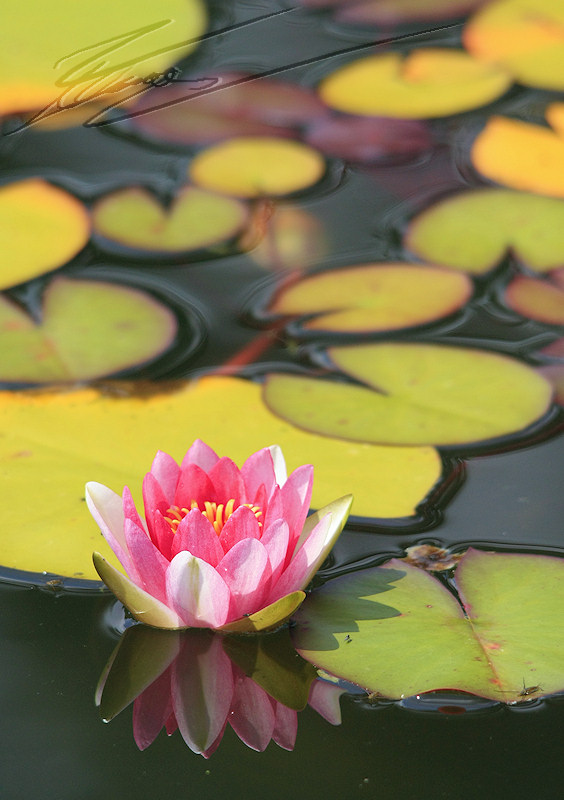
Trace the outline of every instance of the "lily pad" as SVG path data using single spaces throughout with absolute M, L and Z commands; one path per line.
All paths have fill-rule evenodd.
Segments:
M 237 136 L 294 136 L 298 128 L 327 113 L 326 109 L 312 90 L 292 83 L 237 72 L 213 74 L 206 72 L 204 78 L 182 79 L 186 82 L 155 88 L 145 94 L 129 109 L 131 122 L 135 128 L 154 140 L 179 145 L 209 144 Z
M 475 274 L 484 274 L 498 264 L 509 251 L 523 264 L 533 271 L 542 272 L 552 270 L 564 263 L 564 203 L 557 199 L 504 189 L 490 188 L 473 190 L 449 196 L 428 208 L 413 219 L 408 228 L 404 241 L 406 247 L 423 259 Z
M 508 69 L 519 82 L 529 86 L 557 90 L 564 90 L 564 6 L 556 0 L 499 0 L 488 4 L 471 18 L 464 30 L 463 41 L 466 48 L 478 58 L 489 64 L 499 64 Z
M 24 282 L 57 268 L 73 258 L 87 243 L 90 231 L 89 217 L 83 204 L 68 193 L 40 179 L 30 179 L 5 185 L 0 188 L 0 289 Z
M 122 189 L 99 200 L 93 210 L 93 224 L 99 243 L 111 250 L 123 251 L 135 257 L 151 258 L 157 255 L 177 254 L 209 248 L 232 239 L 241 232 L 248 218 L 248 208 L 241 201 L 189 186 L 179 192 L 170 208 L 164 209 L 148 191 L 138 187 Z
M 203 150 L 193 160 L 189 168 L 189 177 L 197 184 L 210 190 L 240 197 L 282 196 L 305 189 L 318 182 L 325 172 L 325 162 L 321 155 L 311 147 L 298 142 L 272 137 L 238 137 Z
M 564 560 L 545 556 L 490 553 L 470 549 L 460 562 L 454 575 L 459 599 L 429 573 L 395 559 L 379 567 L 352 574 L 330 581 L 308 598 L 296 616 L 297 626 L 293 632 L 294 643 L 303 657 L 322 668 L 386 697 L 398 698 L 439 689 L 456 689 L 503 702 L 518 702 L 564 690 Z
M 172 312 L 144 292 L 108 283 L 57 278 L 49 284 L 43 296 L 42 322 L 37 323 L 17 305 L 0 294 L 0 333 L 2 344 L 0 352 L 0 381 L 42 383 L 83 380 L 102 376 L 141 364 L 157 356 L 170 346 L 176 334 L 177 328 L 176 318 Z
M 564 406 L 564 364 L 553 364 L 537 368 L 538 372 L 553 385 L 554 393 L 554 399 L 560 406 Z
M 535 422 L 548 410 L 551 400 L 551 386 L 532 369 L 514 359 L 486 351 L 441 345 L 392 342 L 330 348 L 328 352 L 336 367 L 363 384 L 359 385 L 288 374 L 270 374 L 265 387 L 265 401 L 274 413 L 305 430 L 358 442 L 401 445 L 432 444 L 442 446 L 477 443 L 516 433 Z
M 493 101 L 509 88 L 512 79 L 504 69 L 478 61 L 465 52 L 452 49 L 427 48 L 413 51 L 405 57 L 396 52 L 375 55 L 356 60 L 333 72 L 320 83 L 319 90 L 321 99 L 331 107 L 351 114 L 374 115 L 412 119 L 448 116 L 475 108 Z
M 560 134 L 545 127 L 518 120 L 493 115 L 488 121 L 484 129 L 477 137 L 472 147 L 471 156 L 474 167 L 483 175 L 489 179 L 516 189 L 536 192 L 553 197 L 564 198 L 564 139 Z
M 82 0 L 79 13 L 70 13 L 67 0 L 47 0 L 34 6 L 31 14 L 28 3 L 12 3 L 2 16 L 3 43 L 0 55 L 0 115 L 43 108 L 43 116 L 61 113 L 68 107 L 94 100 L 110 105 L 145 89 L 148 78 L 161 73 L 195 48 L 207 22 L 206 8 L 202 0 L 162 0 L 157 4 L 140 4 L 135 0 L 123 0 L 118 4 L 111 0 Z
M 294 204 L 276 207 L 272 201 L 263 200 L 256 203 L 251 215 L 251 220 L 238 244 L 242 250 L 250 249 L 250 257 L 258 264 L 273 271 L 281 271 L 303 269 L 304 265 L 318 262 L 328 254 L 329 242 L 322 223 L 317 217 Z
M 464 305 L 472 295 L 472 283 L 465 275 L 439 268 L 398 263 L 362 265 L 315 274 L 290 284 L 278 293 L 269 309 L 276 314 L 316 315 L 302 323 L 305 330 L 324 331 L 335 331 L 351 333 L 393 330 L 411 327 L 431 322 L 453 313 Z
M 0 455 L 2 495 L 0 535 L 1 565 L 39 574 L 43 571 L 76 578 L 98 579 L 90 558 L 95 549 L 116 567 L 118 563 L 87 512 L 84 501 L 84 483 L 94 479 L 119 491 L 125 484 L 131 488 L 135 501 L 140 504 L 142 480 L 158 448 L 180 460 L 193 440 L 202 436 L 213 448 L 229 454 L 238 464 L 269 442 L 281 445 L 290 470 L 307 461 L 315 466 L 312 506 L 319 508 L 337 498 L 349 487 L 355 492 L 354 514 L 389 518 L 410 516 L 441 477 L 442 467 L 438 453 L 431 447 L 402 448 L 356 445 L 301 432 L 269 412 L 261 400 L 261 386 L 244 380 L 230 377 L 209 377 L 173 389 L 135 394 L 136 384 L 131 385 L 129 397 L 123 385 L 116 397 L 90 387 L 66 392 L 1 392 Z M 33 486 L 33 503 L 29 504 L 29 486 Z M 14 530 L 25 530 L 25 535 L 14 536 Z
M 518 275 L 506 288 L 504 298 L 507 305 L 525 317 L 549 324 L 564 325 L 564 288 L 547 280 L 541 280 Z

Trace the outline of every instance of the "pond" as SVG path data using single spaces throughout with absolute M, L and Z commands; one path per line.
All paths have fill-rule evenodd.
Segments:
M 558 0 L 427 0 L 255 0 L 165 0 L 158 6 L 88 0 L 73 18 L 62 0 L 51 0 L 33 10 L 10 10 L 0 61 L 0 336 L 0 457 L 3 490 L 0 566 L 2 713 L 0 795 L 7 800 L 115 797 L 400 798 L 559 797 L 564 723 L 563 551 L 564 255 L 564 14 Z M 279 443 L 291 470 L 310 462 L 315 469 L 312 509 L 353 493 L 352 514 L 302 605 L 282 632 L 230 637 L 199 630 L 180 635 L 140 626 L 97 578 L 92 550 L 118 565 L 85 506 L 84 482 L 99 481 L 119 492 L 127 483 L 139 508 L 142 480 L 159 448 L 179 460 L 197 438 L 239 464 L 260 448 Z M 403 562 L 407 548 L 426 544 L 468 556 L 436 573 Z M 409 617 L 415 627 L 383 631 Z M 436 606 L 439 623 L 424 615 Z

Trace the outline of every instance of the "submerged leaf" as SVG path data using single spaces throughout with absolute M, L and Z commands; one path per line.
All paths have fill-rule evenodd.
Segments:
M 515 433 L 532 424 L 548 410 L 551 399 L 551 386 L 528 366 L 511 358 L 482 350 L 431 344 L 415 344 L 395 342 L 330 348 L 328 352 L 334 364 L 346 374 L 364 383 L 359 385 L 288 374 L 271 374 L 265 388 L 265 399 L 269 407 L 283 418 L 306 430 L 353 441 L 400 445 L 450 445 L 476 443 Z
M 564 560 L 547 556 L 489 553 L 470 549 L 457 566 L 455 579 L 460 601 L 442 584 L 426 572 L 396 559 L 378 567 L 333 579 L 311 595 L 297 614 L 293 638 L 300 655 L 322 668 L 385 697 L 398 698 L 440 689 L 455 689 L 487 697 L 500 702 L 516 702 L 564 690 Z
M 511 79 L 504 69 L 482 63 L 463 51 L 451 49 L 425 48 L 413 51 L 405 58 L 398 52 L 375 55 L 356 60 L 336 70 L 321 82 L 319 89 L 321 99 L 335 109 L 353 114 L 374 115 L 411 119 L 440 117 L 462 112 L 490 102 L 504 93 L 511 83 Z
M 0 295 L 0 380 L 4 381 L 42 383 L 88 379 L 98 377 L 141 364 L 159 355 L 172 343 L 177 331 L 176 318 L 170 310 L 144 292 L 110 283 L 56 278 L 48 286 L 43 296 L 42 322 L 38 324 L 16 304 Z
M 397 263 L 376 263 L 343 268 L 312 275 L 279 290 L 269 310 L 276 314 L 316 315 L 302 323 L 305 330 L 349 332 L 367 332 L 393 330 L 411 327 L 431 322 L 453 313 L 466 303 L 472 293 L 472 282 L 464 275 L 432 266 Z
M 557 90 L 564 90 L 564 7 L 559 0 L 500 0 L 486 4 L 484 9 L 475 14 L 464 29 L 463 41 L 466 48 L 475 56 L 486 63 L 501 65 L 508 69 L 520 83 L 541 88 Z
M 223 243 L 240 233 L 248 218 L 248 208 L 236 199 L 188 186 L 179 192 L 170 208 L 165 210 L 151 194 L 142 188 L 136 187 L 119 190 L 99 200 L 93 210 L 93 223 L 95 232 L 101 239 L 101 243 L 110 249 L 128 252 L 135 257 L 151 257 L 199 250 Z
M 309 146 L 293 141 L 272 137 L 238 137 L 203 150 L 193 160 L 189 168 L 189 176 L 197 184 L 210 190 L 240 197 L 284 196 L 307 188 L 319 181 L 325 171 L 325 162 L 319 153 Z
M 208 377 L 167 392 L 156 389 L 153 394 L 107 396 L 91 388 L 65 392 L 0 392 L 0 463 L 2 467 L 2 501 L 0 505 L 1 565 L 38 573 L 45 571 L 72 577 L 97 579 L 91 560 L 91 552 L 98 549 L 107 560 L 117 566 L 115 558 L 86 511 L 83 494 L 86 481 L 97 480 L 118 491 L 126 484 L 132 488 L 135 502 L 140 502 L 140 489 L 146 466 L 159 448 L 179 459 L 189 443 L 200 436 L 215 448 L 229 451 L 238 464 L 267 443 L 277 443 L 282 447 L 290 470 L 303 462 L 305 453 L 316 469 L 312 505 L 318 508 L 335 499 L 349 485 L 356 495 L 352 513 L 364 516 L 410 517 L 441 477 L 442 467 L 438 453 L 432 448 L 381 447 L 352 444 L 301 432 L 269 412 L 261 400 L 261 386 L 241 379 L 226 377 Z M 14 530 L 24 529 L 26 536 L 13 536 Z M 29 487 L 33 486 L 33 503 L 29 504 Z
M 64 264 L 76 255 L 87 243 L 90 231 L 90 224 L 87 212 L 82 203 L 65 191 L 50 184 L 41 179 L 30 179 L 5 185 L 0 188 L 0 290 L 27 281 Z
M 483 274 L 498 264 L 509 250 L 516 258 L 530 269 L 539 272 L 550 271 L 564 262 L 564 201 L 506 189 L 487 188 L 473 190 L 448 196 L 416 216 L 409 225 L 404 242 L 411 251 L 423 259 L 475 274 Z

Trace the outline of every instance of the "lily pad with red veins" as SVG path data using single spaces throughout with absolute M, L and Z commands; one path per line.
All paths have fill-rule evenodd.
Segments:
M 94 230 L 97 241 L 104 248 L 137 258 L 148 258 L 193 252 L 217 247 L 233 239 L 242 232 L 249 217 L 248 207 L 241 201 L 191 186 L 187 186 L 178 193 L 170 207 L 165 209 L 149 192 L 138 186 L 119 190 L 100 199 L 94 207 L 92 214 Z
M 432 575 L 399 559 L 329 581 L 307 598 L 296 616 L 297 625 L 291 634 L 300 654 L 315 665 L 383 697 L 400 698 L 440 689 L 456 689 L 510 704 L 564 691 L 564 559 L 545 556 L 481 552 L 471 548 L 460 561 L 455 571 L 456 596 Z
M 509 252 L 530 270 L 541 272 L 553 270 L 564 263 L 564 204 L 561 200 L 507 189 L 485 188 L 450 195 L 425 209 L 410 222 L 404 238 L 404 245 L 422 259 L 474 274 L 484 274 L 497 265 Z
M 308 316 L 301 326 L 307 331 L 361 333 L 403 329 L 428 323 L 449 315 L 460 309 L 472 296 L 472 283 L 464 274 L 431 266 L 397 263 L 376 263 L 343 268 L 311 275 L 281 288 L 268 309 L 275 314 Z

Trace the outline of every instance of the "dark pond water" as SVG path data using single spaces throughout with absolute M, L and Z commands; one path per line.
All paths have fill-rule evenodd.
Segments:
M 101 797 L 146 798 L 336 798 L 412 799 L 555 798 L 561 795 L 564 736 L 564 698 L 556 697 L 511 706 L 445 695 L 395 702 L 369 702 L 355 691 L 341 697 L 342 725 L 333 727 L 309 707 L 300 712 L 295 750 L 287 753 L 272 742 L 264 753 L 252 752 L 228 729 L 219 748 L 208 761 L 188 750 L 178 732 L 168 739 L 163 732 L 145 752 L 139 752 L 132 737 L 130 709 L 104 725 L 93 702 L 96 683 L 118 639 L 115 602 L 107 592 L 54 592 L 28 586 L 22 574 L 20 585 L 0 584 L 0 693 L 1 697 L 0 796 L 3 800 L 88 800 Z M 400 528 L 354 523 L 341 537 L 323 577 L 403 553 L 405 546 L 425 541 L 462 549 L 469 544 L 562 556 L 564 495 L 561 489 L 564 453 L 559 412 L 541 426 L 494 455 L 471 449 L 444 452 L 446 468 L 453 476 L 450 493 L 422 512 L 420 524 Z M 434 150 L 396 165 L 350 166 L 334 158 L 322 183 L 299 198 L 302 207 L 319 218 L 332 234 L 332 249 L 325 266 L 400 258 L 400 234 L 410 213 L 448 191 L 481 183 L 468 164 L 468 143 L 491 109 L 480 109 L 433 122 Z M 168 357 L 133 375 L 144 378 L 189 377 L 223 364 L 257 337 L 256 307 L 275 280 L 245 254 L 232 253 L 217 259 L 160 264 L 158 281 L 150 267 L 110 256 L 91 244 L 63 270 L 66 274 L 98 276 L 154 290 L 181 314 L 195 308 L 203 330 L 198 348 L 188 358 L 181 342 Z M 283 2 L 242 2 L 213 5 L 212 29 L 229 31 L 206 42 L 187 66 L 199 69 L 280 70 L 279 77 L 309 86 L 356 52 L 376 52 L 367 44 L 401 36 L 394 46 L 457 46 L 462 24 L 457 20 L 430 28 L 423 23 L 390 30 L 336 25 L 329 15 L 300 10 L 237 29 L 236 24 L 291 7 Z M 89 203 L 112 189 L 141 183 L 165 199 L 181 184 L 192 151 L 150 144 L 127 129 L 111 126 L 51 131 L 28 130 L 0 140 L 0 181 L 8 182 L 30 176 L 45 177 Z M 478 280 L 478 297 L 463 314 L 421 331 L 418 338 L 485 345 L 516 356 L 529 353 L 532 342 L 547 343 L 560 329 L 521 320 L 490 301 L 511 266 L 506 262 L 487 280 Z M 259 377 L 272 363 L 291 369 L 309 364 L 307 347 L 298 354 L 283 334 L 242 372 Z M 495 112 L 534 116 L 549 93 L 514 87 L 496 103 Z M 43 279 L 13 292 L 22 299 L 40 295 Z

